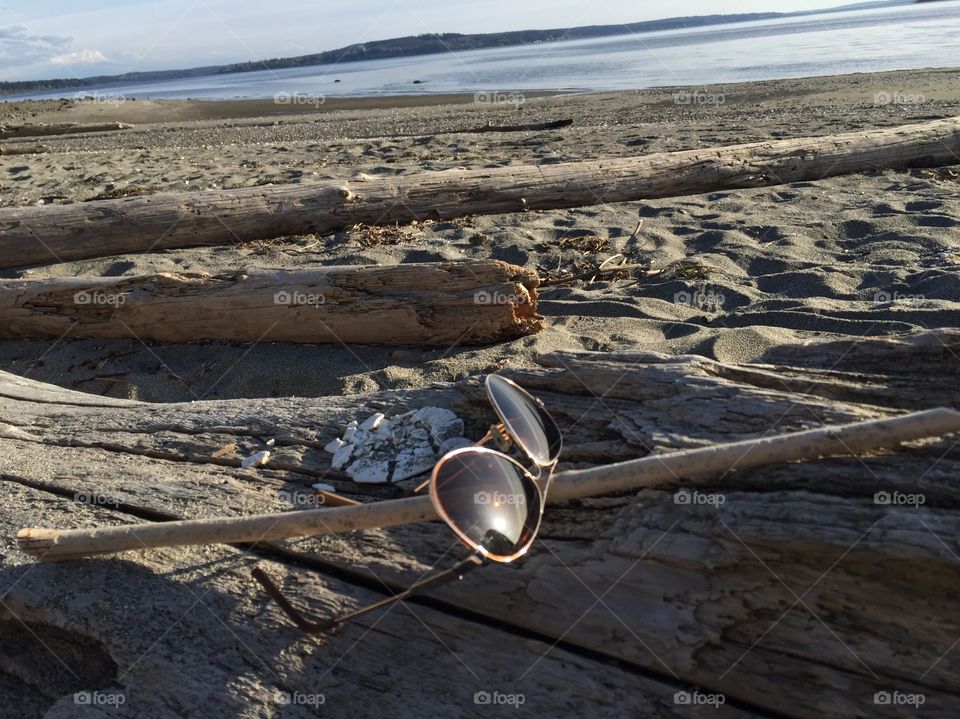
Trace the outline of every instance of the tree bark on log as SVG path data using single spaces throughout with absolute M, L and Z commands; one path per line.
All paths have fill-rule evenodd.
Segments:
M 0 209 L 0 268 L 181 247 L 220 245 L 287 235 L 335 232 L 358 223 L 374 225 L 540 209 L 554 209 L 668 197 L 813 180 L 868 170 L 937 166 L 957 163 L 960 152 L 960 117 L 912 125 L 823 137 L 771 141 L 735 146 L 543 166 L 518 166 L 471 170 L 450 170 L 390 178 L 367 178 L 317 186 L 290 185 L 188 193 L 173 193 L 44 207 Z
M 124 338 L 173 342 L 210 340 L 214 341 L 389 344 L 443 346 L 492 343 L 531 334 L 542 328 L 544 320 L 536 314 L 538 277 L 534 271 L 492 260 L 487 261 L 409 264 L 387 267 L 365 266 L 334 266 L 311 270 L 253 271 L 228 275 L 165 274 L 112 278 L 61 278 L 38 280 L 0 280 L 0 339 L 29 339 L 73 337 Z
M 343 397 L 236 400 L 157 405 L 86 395 L 0 373 L 0 451 L 3 605 L 49 645 L 86 647 L 76 654 L 58 651 L 85 681 L 34 682 L 51 693 L 115 686 L 129 698 L 120 716 L 175 716 L 181 706 L 229 707 L 232 715 L 258 715 L 270 690 L 324 692 L 331 716 L 361 714 L 375 685 L 393 715 L 407 717 L 434 704 L 450 714 L 472 715 L 477 690 L 524 694 L 528 711 L 549 716 L 620 716 L 625 712 L 648 716 L 701 716 L 705 707 L 676 703 L 675 692 L 722 693 L 727 701 L 716 716 L 916 716 L 916 706 L 883 698 L 923 696 L 922 714 L 945 719 L 960 714 L 958 575 L 956 528 L 960 522 L 960 452 L 953 440 L 909 442 L 896 450 L 731 472 L 696 488 L 698 495 L 682 502 L 674 486 L 551 506 L 532 554 L 516 565 L 484 568 L 456 584 L 306 643 L 249 579 L 249 565 L 259 560 L 298 605 L 319 618 L 368 603 L 452 561 L 450 531 L 440 522 L 235 549 L 227 546 L 151 550 L 117 559 L 33 565 L 11 539 L 20 526 L 84 527 L 218 516 L 246 516 L 295 508 L 290 496 L 321 480 L 367 503 L 404 494 L 400 487 L 357 485 L 330 469 L 330 456 L 320 449 L 354 419 L 429 405 L 449 408 L 466 419 L 468 436 L 481 436 L 493 418 L 478 378 L 421 390 Z M 886 418 L 941 405 L 960 407 L 960 330 L 913 337 L 810 345 L 772 350 L 761 364 L 730 365 L 699 357 L 568 352 L 545 355 L 539 367 L 503 372 L 542 398 L 565 432 L 564 470 L 842 423 Z M 0 630 L 12 634 L 9 664 L 0 649 L 0 682 L 37 642 L 11 617 Z M 118 667 L 111 675 L 87 680 L 94 644 Z M 269 465 L 243 470 L 240 460 L 274 438 Z M 410 680 L 405 661 L 419 666 L 415 696 L 394 701 Z M 52 716 L 71 716 L 69 696 Z M 60 665 L 36 645 L 46 667 Z M 79 639 L 50 644 L 66 631 Z

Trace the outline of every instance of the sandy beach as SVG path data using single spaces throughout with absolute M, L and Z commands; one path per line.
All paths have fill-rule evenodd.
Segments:
M 789 185 L 652 201 L 422 223 L 376 231 L 360 228 L 326 237 L 297 236 L 235 246 L 122 256 L 3 271 L 1 277 L 125 276 L 148 272 L 220 272 L 251 268 L 299 268 L 493 258 L 537 269 L 542 278 L 587 269 L 615 255 L 667 271 L 651 278 L 628 277 L 543 288 L 539 304 L 548 326 L 535 336 L 494 346 L 425 351 L 403 347 L 299 346 L 263 341 L 255 345 L 203 343 L 183 345 L 64 338 L 51 342 L 0 342 L 0 369 L 85 392 L 157 402 L 212 398 L 339 395 L 422 387 L 502 368 L 526 366 L 538 355 L 556 349 L 693 353 L 729 362 L 757 361 L 776 345 L 807 340 L 909 333 L 956 324 L 960 316 L 960 174 L 955 167 L 935 170 L 881 171 Z M 41 144 L 46 153 L 0 156 L 0 203 L 6 206 L 53 204 L 148 193 L 327 181 L 338 177 L 404 175 L 427 169 L 471 168 L 613 157 L 886 127 L 960 114 L 960 69 L 841 76 L 700 88 L 667 88 L 625 93 L 523 96 L 511 104 L 477 103 L 472 95 L 328 101 L 310 108 L 255 101 L 41 101 L 0 104 L 0 123 L 123 121 L 136 127 L 118 132 L 6 140 L 3 148 Z M 486 125 L 544 122 L 571 118 L 574 125 L 560 130 L 504 133 L 469 132 Z
M 611 93 L 434 96 L 298 102 L 99 99 L 0 103 L 2 134 L 26 123 L 128 123 L 130 128 L 0 139 L 0 279 L 0 337 L 46 336 L 47 340 L 0 340 L 0 695 L 0 718 L 102 716 L 157 717 L 619 717 L 694 718 L 960 716 L 960 614 L 956 606 L 960 473 L 960 164 L 942 166 L 960 146 L 960 68 Z M 153 243 L 161 227 L 178 241 L 216 243 L 239 231 L 246 243 L 96 257 L 134 238 Z M 599 191 L 662 196 L 678 188 L 747 187 L 686 196 L 548 210 Z M 123 283 L 104 303 L 76 291 L 154 272 L 179 275 Z M 415 338 L 421 345 L 299 344 L 339 338 L 326 321 L 360 341 Z M 370 227 L 386 206 L 442 219 Z M 80 260 L 13 267 L 51 246 Z M 512 453 L 529 475 L 488 464 L 493 447 Z M 538 303 L 479 302 L 477 284 Z M 459 167 L 478 171 L 428 176 L 412 189 L 388 179 Z M 838 168 L 858 173 L 762 187 L 773 176 L 822 177 Z M 271 237 L 282 214 L 286 231 L 344 227 L 336 233 Z M 283 301 L 277 295 L 302 287 L 330 294 Z M 112 339 L 74 338 L 73 327 L 98 332 L 107 324 Z M 549 419 L 504 380 L 512 380 L 540 401 Z M 256 338 L 256 342 L 180 342 L 197 337 Z M 632 270 L 596 276 L 610 261 L 628 263 Z M 447 453 L 484 436 L 485 449 Z M 711 148 L 752 142 L 762 146 L 718 153 Z M 677 158 L 636 156 L 697 149 Z M 483 343 L 463 346 L 463 326 Z

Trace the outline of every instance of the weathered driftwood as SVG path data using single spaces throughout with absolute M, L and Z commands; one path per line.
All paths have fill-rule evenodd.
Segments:
M 879 451 L 913 440 L 929 439 L 960 432 L 960 412 L 945 407 L 891 418 L 822 428 L 659 455 L 587 469 L 558 473 L 548 500 L 555 503 L 621 492 L 676 486 L 690 489 L 717 475 L 774 464 Z M 421 497 L 385 501 L 372 504 L 355 504 L 339 509 L 325 508 L 297 512 L 225 519 L 219 518 L 65 531 L 46 528 L 25 528 L 16 534 L 20 548 L 35 558 L 49 562 L 140 549 L 214 543 L 247 543 L 307 536 L 319 536 L 415 523 L 439 518 L 427 496 Z
M 48 152 L 49 148 L 44 145 L 8 145 L 0 147 L 0 156 L 24 155 L 31 154 L 42 154 Z
M 424 599 L 348 626 L 315 644 L 302 641 L 239 566 L 259 558 L 299 605 L 320 616 L 368 602 L 438 566 L 450 566 L 454 539 L 440 522 L 238 549 L 224 546 L 154 550 L 109 560 L 32 564 L 12 538 L 20 526 L 78 527 L 277 512 L 318 479 L 367 502 L 399 495 L 399 490 L 354 485 L 330 469 L 324 447 L 352 419 L 430 404 L 449 408 L 467 419 L 469 436 L 480 436 L 493 417 L 477 379 L 423 390 L 349 397 L 222 401 L 157 406 L 87 395 L 0 374 L 0 481 L 3 487 L 3 609 L 15 612 L 84 679 L 40 682 L 48 705 L 67 692 L 118 684 L 129 699 L 120 715 L 176 716 L 180 707 L 228 707 L 233 715 L 263 714 L 268 689 L 327 693 L 326 714 L 354 717 L 368 706 L 370 686 L 383 694 L 387 713 L 479 713 L 471 698 L 479 690 L 526 694 L 525 713 L 554 716 L 701 716 L 705 709 L 672 703 L 679 690 L 723 693 L 733 716 L 915 716 L 913 704 L 874 702 L 922 694 L 924 716 L 953 717 L 960 713 L 957 586 L 960 456 L 952 440 L 912 442 L 897 450 L 733 472 L 680 496 L 675 487 L 551 506 L 532 554 L 515 566 L 486 568 Z M 884 418 L 945 404 L 960 409 L 960 385 L 946 380 L 960 372 L 960 331 L 913 338 L 813 346 L 769 353 L 771 364 L 732 366 L 701 358 L 638 354 L 551 353 L 535 368 L 507 373 L 543 399 L 565 431 L 565 469 L 836 424 Z M 35 647 L 44 668 L 60 667 L 16 621 L 2 622 L 19 659 L 0 665 L 0 680 Z M 241 470 L 240 459 L 275 438 L 269 465 Z M 95 653 L 102 652 L 117 668 L 91 675 Z M 59 706 L 64 717 L 75 708 L 67 697 Z M 51 645 L 59 630 L 73 639 Z M 407 695 L 414 665 L 417 691 Z
M 560 120 L 538 123 L 533 123 L 509 125 L 497 125 L 489 124 L 471 129 L 453 132 L 475 133 L 508 132 L 540 131 L 547 130 L 562 129 L 573 125 L 573 119 L 562 119 Z
M 165 274 L 112 278 L 61 278 L 38 280 L 0 280 L 0 338 L 106 337 L 166 341 L 279 341 L 309 343 L 370 343 L 424 345 L 483 344 L 517 337 L 539 331 L 543 321 L 536 313 L 536 272 L 497 261 L 408 264 L 388 267 L 335 266 L 299 271 L 252 271 L 227 275 Z
M 361 222 L 373 225 L 484 214 L 593 205 L 787 183 L 884 168 L 925 167 L 957 163 L 960 152 L 960 117 L 912 125 L 815 138 L 770 141 L 736 146 L 541 166 L 523 166 L 432 172 L 389 178 L 367 178 L 317 186 L 294 185 L 155 195 L 55 206 L 0 209 L 0 266 L 14 266 L 180 247 L 215 245 L 304 233 L 331 233 Z
M 119 122 L 104 122 L 102 123 L 77 123 L 29 124 L 0 126 L 0 139 L 48 136 L 68 134 L 114 131 L 131 128 L 135 125 Z

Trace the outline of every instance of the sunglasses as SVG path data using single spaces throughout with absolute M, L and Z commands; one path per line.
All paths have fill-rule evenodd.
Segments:
M 252 571 L 253 576 L 297 627 L 309 634 L 323 633 L 342 623 L 402 600 L 416 593 L 462 577 L 466 572 L 489 562 L 510 563 L 525 555 L 536 538 L 541 522 L 545 501 L 562 446 L 562 433 L 540 401 L 514 382 L 493 373 L 485 378 L 486 394 L 499 419 L 475 446 L 454 450 L 444 455 L 433 468 L 430 479 L 414 491 L 419 492 L 428 487 L 431 500 L 440 518 L 447 523 L 459 541 L 473 552 L 451 568 L 423 579 L 404 590 L 379 602 L 344 615 L 317 622 L 309 620 L 287 600 L 273 581 L 259 567 Z M 505 452 L 515 447 L 532 465 L 533 472 Z

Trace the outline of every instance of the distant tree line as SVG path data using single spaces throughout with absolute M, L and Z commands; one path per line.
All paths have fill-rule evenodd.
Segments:
M 587 26 L 565 29 L 519 31 L 484 34 L 425 34 L 351 45 L 335 50 L 289 58 L 277 58 L 180 70 L 138 72 L 74 79 L 4 82 L 0 83 L 0 95 L 47 92 L 63 89 L 81 90 L 86 87 L 100 87 L 113 84 L 165 80 L 272 69 L 280 69 L 358 61 L 524 45 L 538 43 L 593 38 L 768 19 L 786 16 L 790 13 L 752 13 L 747 14 L 682 17 L 628 24 Z

